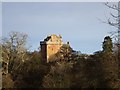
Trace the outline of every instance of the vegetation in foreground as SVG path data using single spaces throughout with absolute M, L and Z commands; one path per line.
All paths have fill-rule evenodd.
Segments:
M 2 62 L 2 70 L 3 68 L 2 74 L 3 72 L 2 80 L 3 88 L 22 88 L 38 88 L 36 89 L 45 88 L 119 88 L 120 86 L 120 65 L 119 56 L 120 58 L 119 51 L 119 47 L 113 51 L 113 47 L 112 40 L 109 36 L 105 36 L 104 41 L 102 46 L 104 50 L 95 52 L 93 55 L 81 54 L 77 54 L 73 53 L 73 49 L 68 45 L 64 45 L 57 54 L 54 57 L 50 58 L 54 61 L 50 63 L 46 63 L 42 62 L 41 58 L 41 54 L 40 50 L 38 51 L 30 52 L 26 47 L 27 35 L 20 33 L 16 32 L 12 32 L 9 36 L 9 38 L 5 38 L 2 44 L 1 43 L 2 51 L 1 49 L 2 58 L 1 56 Z M 61 59 L 60 55 L 61 56 L 63 57 Z

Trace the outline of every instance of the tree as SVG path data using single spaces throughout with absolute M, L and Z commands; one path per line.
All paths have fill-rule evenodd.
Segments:
M 99 77 L 99 79 L 100 87 L 107 88 L 118 88 L 118 61 L 113 53 L 113 52 L 112 48 L 113 50 L 112 39 L 108 36 L 107 35 L 104 39 L 103 46 L 103 51 L 99 53 L 95 54 L 95 56 L 97 60 L 97 64 L 98 68 L 97 66 L 98 71 L 100 71 L 98 75 Z
M 113 10 L 117 12 L 116 14 L 118 15 L 116 15 L 112 13 L 110 13 L 111 17 L 106 20 L 108 21 L 104 23 L 110 24 L 108 25 L 118 28 L 116 30 L 111 32 L 111 36 L 113 36 L 117 42 L 118 43 L 120 44 L 119 41 L 120 43 L 119 39 L 120 41 L 120 2 L 116 3 L 118 4 L 112 4 L 111 6 L 111 4 L 107 2 L 108 3 L 104 3 L 104 5 Z
M 109 36 L 107 36 L 104 38 L 103 47 L 103 51 L 106 52 L 112 52 L 113 47 L 112 40 Z
M 117 12 L 117 15 L 113 15 L 115 14 L 111 13 L 112 18 L 111 16 L 111 18 L 115 20 L 116 21 L 111 21 L 110 17 L 109 20 L 108 18 L 107 23 L 111 26 L 113 26 L 117 28 L 116 31 L 112 32 L 112 34 L 115 38 L 116 39 L 115 46 L 116 50 L 115 54 L 118 60 L 118 64 L 119 74 L 118 75 L 120 79 L 120 2 L 117 3 L 119 4 L 115 4 L 111 5 L 107 2 L 108 3 L 105 3 L 106 6 L 111 9 Z
M 15 70 L 16 70 L 20 67 L 21 63 L 28 59 L 27 55 L 26 57 L 27 50 L 26 46 L 27 38 L 28 36 L 26 34 L 17 32 L 10 32 L 9 36 L 7 37 L 9 38 L 3 38 L 2 43 L 2 51 L 3 65 L 3 71 L 6 71 L 3 73 L 11 73 Z
M 43 87 L 46 88 L 70 88 L 72 83 L 71 80 L 72 78 L 71 73 L 72 75 L 71 71 L 73 66 L 73 63 L 71 62 L 62 61 L 60 62 L 61 61 L 57 62 L 56 61 L 55 65 L 51 65 L 50 72 L 46 75 L 44 76 L 43 83 Z
M 19 73 L 16 78 L 14 82 L 14 85 L 18 88 L 37 88 L 35 89 L 40 88 L 42 88 L 42 84 L 44 76 L 49 72 L 49 65 L 45 64 L 47 65 L 42 64 L 41 61 L 41 57 L 39 52 L 33 51 L 35 52 L 33 52 L 29 55 L 33 57 L 23 63 L 23 65 L 19 67 L 23 70 L 19 70 L 15 72 L 19 72 Z

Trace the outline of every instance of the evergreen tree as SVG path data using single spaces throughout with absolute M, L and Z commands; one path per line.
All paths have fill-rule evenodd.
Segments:
M 108 36 L 107 35 L 104 39 L 103 46 L 103 51 L 106 52 L 112 52 L 113 44 L 112 43 L 112 39 Z

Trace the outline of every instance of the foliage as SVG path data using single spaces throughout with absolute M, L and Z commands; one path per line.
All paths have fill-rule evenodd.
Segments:
M 110 16 L 107 20 L 107 23 L 111 26 L 116 27 L 115 31 L 113 31 L 111 32 L 111 36 L 113 36 L 115 40 L 114 44 L 115 43 L 114 45 L 116 50 L 115 55 L 117 58 L 118 64 L 118 68 L 119 72 L 118 70 L 118 76 L 120 80 L 120 57 L 119 59 L 120 55 L 120 2 L 115 2 L 118 4 L 115 4 L 115 3 L 111 5 L 111 4 L 107 2 L 106 4 L 105 2 L 105 6 L 106 6 L 110 9 L 116 12 L 117 13 L 110 13 L 111 17 Z
M 52 65 L 49 73 L 44 77 L 43 82 L 43 87 L 46 88 L 70 88 L 72 81 L 71 83 L 72 76 L 71 78 L 71 73 L 72 63 L 71 62 L 67 62 L 64 61 L 60 62 L 56 62 L 55 65 Z
M 31 54 L 33 57 L 31 59 L 23 63 L 22 68 L 21 66 L 21 71 L 14 72 L 17 74 L 15 78 L 16 78 L 15 83 L 16 86 L 22 88 L 35 88 L 42 87 L 42 80 L 44 76 L 45 75 L 46 75 L 49 70 L 49 66 L 47 65 L 45 65 L 41 63 L 40 54 L 39 52 L 34 52 Z
M 103 51 L 106 52 L 112 52 L 113 47 L 112 43 L 112 39 L 108 36 L 107 35 L 104 39 L 103 46 Z
M 2 88 L 14 88 L 14 81 L 12 80 L 12 76 L 9 74 L 5 75 L 3 75 L 2 78 Z
M 99 72 L 98 73 L 99 83 L 99 87 L 104 88 L 118 88 L 118 62 L 115 56 L 111 53 L 102 52 L 100 53 L 95 55 L 94 58 L 97 59 L 97 69 Z
M 120 52 L 113 52 L 112 48 L 113 48 L 111 39 L 109 36 L 105 37 L 103 44 L 103 51 L 98 51 L 91 55 L 83 54 L 77 54 L 73 53 L 76 52 L 71 48 L 69 44 L 64 44 L 58 52 L 59 53 L 56 53 L 54 57 L 51 57 L 52 61 L 53 62 L 47 63 L 43 63 L 41 57 L 41 52 L 39 51 L 29 52 L 25 46 L 26 41 L 23 40 L 24 44 L 19 46 L 17 42 L 22 40 L 14 33 L 13 36 L 15 35 L 16 38 L 13 38 L 13 42 L 11 42 L 11 39 L 2 44 L 3 50 L 2 52 L 3 64 L 2 64 L 4 68 L 3 70 L 8 69 L 9 72 L 3 74 L 3 88 L 21 88 L 19 89 L 26 88 L 34 88 L 38 89 L 45 88 L 119 88 L 120 86 L 120 82 L 119 73 L 119 68 L 120 68 L 118 60 L 118 53 Z M 20 48 L 17 47 L 22 47 Z

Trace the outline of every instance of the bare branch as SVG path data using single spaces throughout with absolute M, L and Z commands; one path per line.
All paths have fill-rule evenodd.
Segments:
M 118 19 L 119 16 L 112 15 L 114 14 L 112 13 L 109 14 L 114 18 Z
M 9 72 L 11 72 L 12 71 L 14 67 L 14 63 L 18 62 L 21 63 L 26 60 L 27 60 L 27 53 L 26 55 L 27 50 L 25 46 L 26 45 L 27 35 L 22 33 L 16 32 L 12 32 L 9 34 L 9 38 L 5 39 L 4 38 L 4 43 L 2 45 L 4 46 L 4 50 L 2 52 L 3 56 L 4 54 L 3 59 L 5 62 L 6 58 L 9 63 L 8 64 L 8 68 L 10 68 Z
M 105 3 L 103 4 L 109 8 L 113 9 L 120 12 L 120 10 L 117 5 L 113 4 L 114 5 L 109 5 L 108 1 L 107 3 Z

